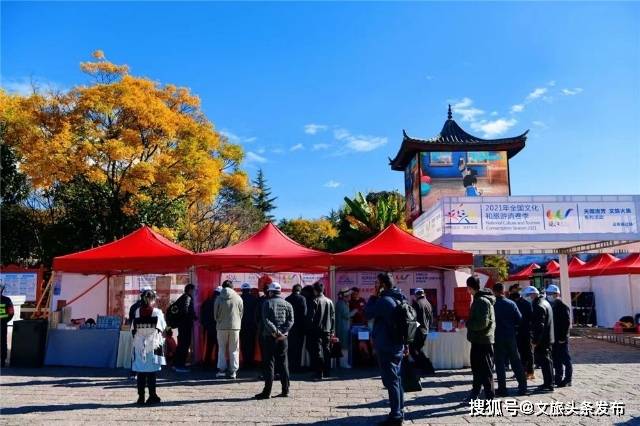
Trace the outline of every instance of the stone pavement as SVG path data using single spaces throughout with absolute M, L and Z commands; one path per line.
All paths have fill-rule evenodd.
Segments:
M 254 379 L 255 373 L 247 372 L 240 375 L 238 381 L 216 380 L 212 373 L 198 372 L 182 375 L 165 371 L 159 381 L 158 393 L 164 401 L 161 406 L 137 408 L 131 404 L 136 398 L 135 382 L 125 379 L 123 370 L 52 368 L 27 370 L 10 368 L 2 371 L 0 394 L 0 424 L 114 424 L 124 422 L 137 422 L 147 424 L 154 422 L 177 422 L 220 424 L 318 424 L 331 425 L 354 424 L 372 424 L 383 419 L 387 412 L 386 393 L 375 371 L 340 371 L 339 378 L 318 383 L 306 381 L 304 375 L 292 382 L 291 398 L 256 401 L 250 398 L 261 390 L 261 383 Z M 515 398 L 520 401 L 563 403 L 575 401 L 579 411 L 582 401 L 624 401 L 626 413 L 622 416 L 589 418 L 577 416 L 554 418 L 544 415 L 508 417 L 470 417 L 470 406 L 459 404 L 467 395 L 471 378 L 469 370 L 440 371 L 434 376 L 423 379 L 424 390 L 406 395 L 406 424 L 457 424 L 480 423 L 541 424 L 553 422 L 557 424 L 615 424 L 640 425 L 640 349 L 582 338 L 572 338 L 571 345 L 575 370 L 572 388 L 559 389 L 552 394 Z M 512 380 L 508 385 L 514 391 L 516 384 Z M 274 394 L 280 390 L 277 382 L 274 386 Z M 538 378 L 531 386 L 541 384 Z

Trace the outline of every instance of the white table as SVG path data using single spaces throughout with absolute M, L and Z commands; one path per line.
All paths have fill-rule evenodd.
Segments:
M 131 369 L 131 361 L 132 343 L 133 339 L 132 336 L 131 331 L 120 331 L 117 357 L 116 368 L 124 368 Z
M 466 338 L 467 329 L 462 329 L 455 332 L 430 332 L 423 348 L 425 355 L 429 357 L 435 369 L 460 369 L 470 366 L 470 351 L 471 345 Z

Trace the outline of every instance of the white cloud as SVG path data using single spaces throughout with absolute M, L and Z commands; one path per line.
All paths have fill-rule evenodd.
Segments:
M 563 96 L 564 95 L 569 96 L 573 96 L 581 93 L 582 91 L 583 93 L 583 89 L 578 87 L 579 88 L 569 89 L 566 88 L 562 89 Z
M 280 148 L 275 148 L 274 150 L 273 148 L 271 152 L 277 154 L 283 154 L 284 152 L 284 150 Z
M 227 129 L 222 129 L 218 132 L 229 140 L 229 142 L 236 144 L 249 143 L 255 142 L 257 139 L 257 137 L 243 137 L 238 135 Z
M 339 141 L 346 142 L 345 146 L 349 151 L 360 152 L 367 152 L 372 151 L 386 144 L 388 141 L 386 137 L 380 137 L 365 135 L 354 135 L 346 129 L 340 128 L 335 130 L 334 131 L 334 137 Z
M 479 131 L 483 132 L 485 138 L 490 138 L 498 136 L 504 133 L 516 124 L 517 120 L 513 119 L 509 119 L 499 118 L 499 119 L 488 121 L 489 120 L 484 120 L 477 122 L 472 123 L 471 126 L 475 131 Z
M 554 87 L 556 85 L 556 81 L 554 80 L 549 81 L 547 84 L 549 87 Z
M 304 126 L 304 132 L 307 134 L 314 135 L 318 133 L 319 132 L 326 131 L 329 127 L 326 125 L 310 123 Z
M 290 151 L 296 151 L 304 149 L 304 145 L 301 143 L 297 143 L 299 144 L 293 145 L 290 149 Z
M 470 98 L 466 97 L 459 101 L 456 101 L 451 105 L 453 113 L 461 116 L 462 121 L 467 122 L 472 122 L 476 121 L 478 117 L 485 113 L 484 111 L 473 106 L 473 102 Z
M 516 104 L 511 107 L 511 112 L 513 113 L 522 112 L 524 109 L 525 108 L 523 104 Z
M 249 163 L 266 163 L 268 160 L 264 157 L 258 154 L 251 151 L 250 151 L 246 153 L 246 162 Z
M 535 88 L 532 92 L 528 94 L 526 99 L 530 101 L 534 100 L 541 97 L 542 96 L 548 92 L 547 88 L 542 87 L 540 88 Z
M 259 154 L 264 154 L 266 151 L 266 149 L 264 148 L 260 148 L 255 151 Z
M 433 80 L 434 77 L 431 75 L 427 75 L 424 77 L 428 80 Z
M 544 122 L 540 121 L 533 121 L 532 124 L 536 126 L 545 129 L 549 127 Z
M 7 92 L 17 94 L 23 96 L 28 96 L 34 93 L 34 91 L 41 93 L 45 93 L 67 91 L 68 89 L 57 83 L 49 81 L 45 79 L 33 77 L 21 77 L 23 78 L 9 79 L 2 79 L 1 85 Z
M 497 111 L 493 111 L 489 114 L 492 116 L 497 116 L 498 114 L 498 112 Z
M 312 148 L 315 151 L 327 149 L 331 146 L 329 144 L 321 143 L 317 144 L 314 144 Z
M 342 185 L 340 184 L 342 183 L 332 180 L 330 180 L 324 184 L 324 187 L 331 188 L 336 188 Z

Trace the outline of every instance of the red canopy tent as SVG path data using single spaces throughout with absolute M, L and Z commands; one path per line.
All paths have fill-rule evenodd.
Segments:
M 612 255 L 607 253 L 604 253 L 599 255 L 587 262 L 580 266 L 575 268 L 572 274 L 570 270 L 570 276 L 574 277 L 595 276 L 600 275 L 615 263 L 619 261 L 619 259 Z
M 404 231 L 392 224 L 374 237 L 349 250 L 333 255 L 333 263 L 337 268 L 350 269 L 358 269 L 362 268 L 380 270 L 415 269 L 420 268 L 448 268 L 458 266 L 467 266 L 473 264 L 473 257 L 471 253 L 449 249 L 424 241 Z
M 308 272 L 326 272 L 331 264 L 331 256 L 327 253 L 307 248 L 292 240 L 273 224 L 269 223 L 258 232 L 248 239 L 232 246 L 195 255 L 195 264 L 213 270 L 235 272 L 283 272 L 287 271 Z
M 534 269 L 540 269 L 540 265 L 533 263 L 523 268 L 514 274 L 508 277 L 507 281 L 524 281 L 529 279 L 532 275 Z
M 111 275 L 125 273 L 133 273 L 137 274 L 183 272 L 189 269 L 193 265 L 194 257 L 192 252 L 174 243 L 144 225 L 143 227 L 116 241 L 92 249 L 54 258 L 53 263 L 53 270 L 75 273 Z
M 560 267 L 559 263 L 555 260 L 552 260 L 547 263 L 546 267 L 546 274 L 559 274 Z
M 574 273 L 581 268 L 586 263 L 576 256 L 574 256 L 568 263 L 569 276 L 571 277 L 575 276 Z M 547 274 L 554 278 L 560 277 L 559 263 L 554 260 L 550 262 L 547 266 Z
M 619 275 L 636 274 L 640 274 L 640 253 L 632 253 L 625 258 L 609 265 L 600 275 Z

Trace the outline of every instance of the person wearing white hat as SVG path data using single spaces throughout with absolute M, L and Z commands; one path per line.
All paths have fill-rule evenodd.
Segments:
M 268 299 L 262 304 L 263 334 L 264 359 L 263 364 L 264 370 L 263 374 L 265 382 L 263 390 L 259 394 L 255 395 L 255 399 L 267 399 L 271 397 L 272 386 L 276 369 L 280 375 L 282 390 L 279 397 L 289 397 L 289 370 L 287 356 L 287 348 L 288 344 L 287 337 L 290 330 L 294 323 L 294 313 L 292 305 L 281 297 L 281 287 L 279 283 L 273 281 L 268 288 Z
M 255 320 L 258 303 L 257 297 L 252 294 L 252 286 L 248 283 L 241 284 L 241 296 L 243 303 L 243 314 L 241 322 L 240 339 L 240 347 L 242 355 L 242 368 L 252 368 L 255 361 L 255 351 L 257 328 Z
M 534 349 L 534 357 L 535 361 L 541 368 L 543 376 L 543 384 L 536 389 L 537 392 L 553 392 L 554 388 L 553 379 L 553 369 L 551 357 L 551 347 L 554 342 L 554 335 L 553 312 L 551 307 L 545 298 L 541 296 L 537 288 L 530 286 L 523 289 L 522 293 L 523 297 L 531 303 L 533 308 L 531 325 L 532 341 Z
M 554 378 L 555 386 L 560 387 L 570 387 L 572 384 L 572 364 L 568 346 L 571 309 L 560 299 L 560 290 L 558 286 L 551 284 L 546 289 L 547 300 L 551 305 L 553 313 L 554 333 L 554 341 L 552 349 L 552 354 L 554 369 Z

